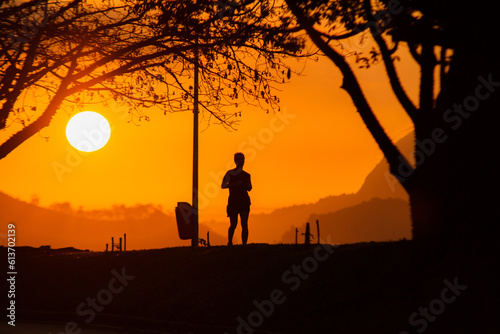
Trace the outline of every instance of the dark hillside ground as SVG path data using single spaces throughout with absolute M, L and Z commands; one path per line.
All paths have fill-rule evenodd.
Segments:
M 107 326 L 125 328 L 124 333 L 152 332 L 157 333 L 394 333 L 500 333 L 500 276 L 498 252 L 480 251 L 473 247 L 460 246 L 456 252 L 439 255 L 423 251 L 424 246 L 408 241 L 355 244 L 337 247 L 312 245 L 308 248 L 303 245 L 274 245 L 256 244 L 244 246 L 200 248 L 196 250 L 185 247 L 115 253 L 78 252 L 17 248 L 17 275 L 16 286 L 17 322 L 52 322 L 58 323 L 61 332 L 76 333 L 79 328 L 83 334 L 88 326 Z M 121 282 L 114 277 L 120 273 L 130 276 Z M 91 305 L 93 298 L 96 304 L 93 312 Z

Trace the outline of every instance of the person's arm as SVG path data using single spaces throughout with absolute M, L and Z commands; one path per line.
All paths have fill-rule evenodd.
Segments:
M 247 191 L 251 191 L 252 189 L 251 178 L 249 173 L 248 181 L 246 185 Z
M 229 187 L 230 178 L 229 173 L 226 173 L 222 181 L 221 188 L 224 189 L 229 188 Z

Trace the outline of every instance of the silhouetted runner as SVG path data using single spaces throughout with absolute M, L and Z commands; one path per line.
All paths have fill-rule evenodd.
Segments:
M 242 170 L 245 160 L 243 153 L 235 153 L 234 158 L 236 168 L 228 171 L 224 176 L 221 187 L 224 189 L 229 187 L 229 195 L 227 209 L 227 215 L 230 219 L 230 226 L 228 230 L 228 245 L 232 245 L 232 240 L 238 220 L 238 214 L 240 215 L 242 230 L 242 243 L 245 245 L 248 239 L 248 219 L 251 201 L 248 193 L 252 188 L 250 174 Z

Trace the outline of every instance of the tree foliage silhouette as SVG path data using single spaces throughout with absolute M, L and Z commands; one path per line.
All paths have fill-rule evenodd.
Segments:
M 498 62 L 490 56 L 496 52 L 494 42 L 498 29 L 495 25 L 495 11 L 491 3 L 483 1 L 468 5 L 459 5 L 443 1 L 379 0 L 285 0 L 297 20 L 297 25 L 304 29 L 314 43 L 340 70 L 343 76 L 342 88 L 348 92 L 361 117 L 388 161 L 390 170 L 410 196 L 414 238 L 443 240 L 457 237 L 466 238 L 484 238 L 497 229 L 498 214 L 492 195 L 498 191 L 498 175 L 486 172 L 499 163 L 498 155 L 494 153 L 498 149 L 499 97 L 500 76 Z M 378 62 L 383 63 L 394 95 L 415 126 L 415 165 L 410 165 L 392 142 L 377 119 L 361 87 L 352 65 L 367 68 Z M 401 84 L 401 74 L 397 72 L 395 51 L 406 49 L 420 69 L 418 101 L 412 101 Z M 347 50 L 347 41 L 374 45 L 369 55 L 362 55 L 355 49 Z
M 130 108 L 131 121 L 148 120 L 145 107 L 160 106 L 164 113 L 191 110 L 193 101 L 192 73 L 196 49 L 199 56 L 201 110 L 207 111 L 209 120 L 230 127 L 237 121 L 234 106 L 253 104 L 268 110 L 279 110 L 278 99 L 273 85 L 288 80 L 291 70 L 282 61 L 284 55 L 300 57 L 304 42 L 290 30 L 280 28 L 288 18 L 269 11 L 262 5 L 215 1 L 120 1 L 108 0 L 100 2 L 80 0 L 62 1 L 35 0 L 26 2 L 6 1 L 1 5 L 0 42 L 0 129 L 8 129 L 13 135 L 0 145 L 0 160 L 26 140 L 48 125 L 58 110 L 70 111 L 86 102 L 113 100 Z

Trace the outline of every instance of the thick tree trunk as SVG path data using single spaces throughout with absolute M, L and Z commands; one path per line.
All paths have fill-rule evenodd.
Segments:
M 412 232 L 414 240 L 440 239 L 444 238 L 447 233 L 446 222 L 446 212 L 450 210 L 446 208 L 452 202 L 448 191 L 450 181 L 453 177 L 443 162 L 447 162 L 444 153 L 447 149 L 446 141 L 438 143 L 425 135 L 420 135 L 416 131 L 415 159 L 418 164 L 411 181 L 411 186 L 407 188 L 409 193 L 412 223 Z
M 443 243 L 450 240 L 464 241 L 468 239 L 479 245 L 484 241 L 494 240 L 498 237 L 500 218 L 496 202 L 498 197 L 499 181 L 498 169 L 499 165 L 500 121 L 500 73 L 496 64 L 484 57 L 486 53 L 482 53 L 475 49 L 464 49 L 455 51 L 454 60 L 441 94 L 437 102 L 437 113 L 431 120 L 427 120 L 424 125 L 416 126 L 416 145 L 415 156 L 417 163 L 417 168 L 412 178 L 409 192 L 413 225 L 413 235 L 415 239 L 435 239 Z

